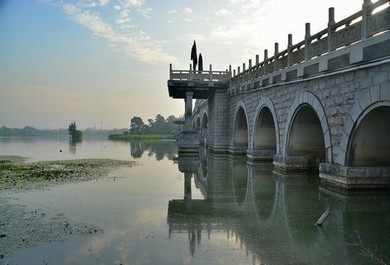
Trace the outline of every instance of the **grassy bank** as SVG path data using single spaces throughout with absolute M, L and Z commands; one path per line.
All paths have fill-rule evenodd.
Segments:
M 177 136 L 173 135 L 155 134 L 112 134 L 110 135 L 109 136 L 109 140 L 127 141 L 138 140 L 144 140 L 148 141 L 159 140 L 175 140 Z

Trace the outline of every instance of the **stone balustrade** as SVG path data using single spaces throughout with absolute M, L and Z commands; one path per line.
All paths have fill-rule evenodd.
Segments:
M 230 80 L 231 76 L 231 71 L 228 70 L 224 71 L 214 71 L 212 70 L 212 66 L 210 63 L 210 67 L 209 70 L 201 70 L 203 71 L 196 70 L 192 70 L 191 64 L 189 70 L 173 70 L 172 65 L 173 64 L 170 64 L 170 73 L 169 78 L 170 80 L 187 81 L 204 81 L 213 82 L 226 81 Z
M 259 63 L 259 55 L 256 55 L 256 62 L 252 67 L 252 60 L 249 60 L 249 67 L 247 70 L 244 62 L 242 66 L 242 72 L 240 67 L 233 71 L 233 76 L 231 83 L 232 93 L 239 92 L 248 88 L 241 86 L 247 82 L 252 82 L 259 78 L 267 75 L 310 60 L 335 51 L 383 32 L 390 30 L 390 15 L 389 0 L 380 0 L 374 3 L 369 0 L 364 0 L 363 7 L 360 11 L 336 23 L 334 20 L 334 8 L 329 8 L 329 18 L 328 27 L 313 35 L 310 32 L 310 23 L 306 23 L 305 28 L 305 39 L 294 45 L 292 43 L 292 35 L 288 34 L 288 48 L 280 52 L 278 43 L 275 43 L 275 51 L 273 56 L 268 58 L 268 51 L 264 50 L 264 60 Z M 272 80 L 266 79 L 253 83 L 251 88 L 262 87 L 303 76 L 304 73 L 293 73 L 294 76 L 290 77 L 285 74 L 271 78 Z M 327 66 L 321 70 L 329 70 Z M 350 60 L 350 62 L 356 62 L 356 60 Z

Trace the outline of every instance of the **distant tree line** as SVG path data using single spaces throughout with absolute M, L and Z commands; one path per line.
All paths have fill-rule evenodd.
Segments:
M 51 138 L 64 138 L 64 139 L 68 138 L 69 129 L 62 128 L 64 129 L 37 129 L 31 126 L 26 126 L 23 128 L 11 128 L 4 126 L 0 126 L 0 137 L 28 137 Z M 84 138 L 93 139 L 106 139 L 111 134 L 121 134 L 125 132 L 129 132 L 127 128 L 120 129 L 102 130 L 94 128 L 88 128 L 83 130 L 83 134 Z
M 158 114 L 155 119 L 148 119 L 147 124 L 145 124 L 141 117 L 135 116 L 131 118 L 130 127 L 128 133 L 131 134 L 135 134 L 144 135 L 149 134 L 172 135 L 177 134 L 177 125 L 173 122 L 179 118 L 174 117 L 176 116 L 171 115 L 165 118 L 160 114 Z
M 1 126 L 3 127 L 0 127 L 0 136 L 3 137 L 53 137 L 62 136 L 66 137 L 67 133 L 67 129 L 47 130 L 39 130 L 35 128 L 30 126 L 26 126 L 23 128 L 9 128 L 5 126 Z

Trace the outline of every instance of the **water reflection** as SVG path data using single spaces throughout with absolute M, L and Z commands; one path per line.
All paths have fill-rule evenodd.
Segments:
M 82 142 L 80 140 L 79 142 L 77 141 L 69 140 L 69 153 L 72 155 L 76 155 L 77 145 Z M 62 150 L 59 151 L 62 152 Z
M 165 157 L 172 161 L 177 152 L 177 147 L 170 141 L 154 141 L 150 142 L 146 141 L 139 141 L 135 140 L 130 142 L 130 151 L 132 158 L 137 159 L 141 158 L 145 152 L 146 152 L 148 156 L 152 156 L 155 155 L 156 160 L 159 161 L 163 160 Z
M 184 198 L 169 200 L 168 213 L 169 236 L 174 239 L 176 234 L 187 234 L 191 255 L 196 256 L 196 247 L 202 244 L 202 234 L 207 234 L 208 240 L 213 233 L 226 233 L 227 237 L 234 237 L 239 242 L 243 251 L 252 258 L 253 264 L 378 264 L 390 262 L 390 254 L 388 250 L 390 246 L 390 194 L 366 194 L 344 195 L 320 187 L 318 175 L 281 175 L 272 171 L 272 164 L 248 165 L 245 159 L 218 155 L 206 154 L 202 151 L 199 156 L 187 157 L 179 157 L 178 162 L 179 169 L 184 175 Z M 331 214 L 321 227 L 314 225 L 318 219 L 329 206 L 332 210 Z M 202 192 L 204 199 L 193 200 L 191 194 L 191 184 L 193 178 L 196 188 Z

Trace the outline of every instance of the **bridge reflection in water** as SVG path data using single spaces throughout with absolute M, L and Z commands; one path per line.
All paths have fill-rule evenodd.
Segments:
M 388 193 L 342 194 L 320 188 L 318 175 L 283 175 L 273 172 L 272 164 L 251 165 L 244 159 L 222 155 L 205 154 L 203 150 L 199 155 L 178 157 L 179 170 L 184 174 L 184 199 L 172 199 L 168 205 L 169 236 L 172 241 L 179 234 L 188 234 L 190 253 L 196 257 L 196 250 L 206 238 L 213 241 L 213 234 L 226 234 L 228 241 L 233 237 L 240 245 L 243 252 L 251 258 L 253 264 L 388 264 L 390 260 L 390 197 Z M 316 222 L 329 206 L 332 212 L 322 226 L 315 226 Z M 201 192 L 204 199 L 192 199 L 191 181 Z

